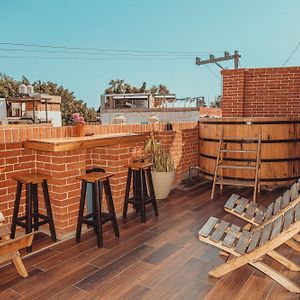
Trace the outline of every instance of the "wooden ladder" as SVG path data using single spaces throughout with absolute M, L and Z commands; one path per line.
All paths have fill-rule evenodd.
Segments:
M 259 185 L 259 172 L 261 160 L 261 138 L 260 134 L 254 138 L 228 137 L 223 137 L 222 133 L 219 143 L 218 148 L 218 152 L 215 169 L 212 188 L 211 199 L 215 198 L 214 197 L 215 189 L 216 185 L 220 185 L 220 189 L 222 190 L 224 185 L 226 185 L 252 187 L 254 188 L 253 193 L 253 201 L 256 202 L 256 198 Z M 232 163 L 232 165 L 224 163 L 224 153 L 244 153 L 251 154 L 255 155 L 255 165 L 243 164 L 236 165 Z M 254 176 L 253 180 L 246 180 L 228 179 L 224 178 L 223 173 L 223 169 L 237 169 L 250 171 L 254 172 Z M 228 149 L 226 145 L 236 143 L 242 145 L 241 150 L 232 149 Z M 250 150 L 244 150 L 244 144 L 250 144 L 252 143 L 258 144 L 257 145 L 256 149 Z

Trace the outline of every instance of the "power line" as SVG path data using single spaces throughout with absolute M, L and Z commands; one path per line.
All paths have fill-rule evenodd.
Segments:
M 124 58 L 119 57 L 115 58 L 95 57 L 71 57 L 63 56 L 59 57 L 51 56 L 11 56 L 0 55 L 0 60 L 1 58 L 6 59 L 36 59 L 55 60 L 59 60 L 63 59 L 68 60 L 88 60 L 95 61 L 116 60 L 129 60 L 133 61 L 144 60 L 170 60 L 187 59 L 191 59 L 187 57 L 147 57 L 149 58 L 143 57 L 122 57 Z
M 221 81 L 222 81 L 221 77 L 216 73 L 207 65 L 205 65 L 212 74 Z
M 294 54 L 296 52 L 300 45 L 300 41 L 299 41 L 296 47 L 288 57 L 284 63 L 283 63 L 282 67 L 286 65 L 290 59 Z
M 96 52 L 76 51 L 56 50 L 52 50 L 44 49 L 46 50 L 35 49 L 31 49 L 19 48 L 15 49 L 11 48 L 0 48 L 0 51 L 15 52 L 19 52 L 40 53 L 48 53 L 52 54 L 55 53 L 70 54 L 81 54 L 92 55 L 109 56 L 113 56 L 144 57 L 194 57 L 194 55 L 192 54 L 143 54 L 123 53 L 114 53 L 106 52 L 102 53 Z
M 162 53 L 169 54 L 189 54 L 194 55 L 200 53 L 206 54 L 209 53 L 220 53 L 223 51 L 177 51 L 155 50 L 146 50 L 126 49 L 110 48 L 106 49 L 102 48 L 98 48 L 76 47 L 65 46 L 55 45 L 50 45 L 36 44 L 14 43 L 4 42 L 0 42 L 0 45 L 7 45 L 19 47 L 21 46 L 25 47 L 40 48 L 49 48 L 56 49 L 75 50 L 88 51 L 105 52 L 112 52 L 133 53 L 157 53 L 164 54 Z

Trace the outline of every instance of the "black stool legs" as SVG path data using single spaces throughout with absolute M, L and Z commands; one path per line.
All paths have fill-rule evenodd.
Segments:
M 131 168 L 128 168 L 127 180 L 126 185 L 125 197 L 123 211 L 123 222 L 126 219 L 127 215 L 129 199 L 130 188 L 132 176 L 132 172 L 133 173 Z M 133 179 L 133 187 L 134 199 L 135 197 L 135 190 L 136 192 L 135 183 L 135 176 Z
M 115 236 L 119 237 L 119 232 L 117 220 L 114 206 L 112 196 L 110 185 L 108 180 L 104 181 L 103 183 L 106 196 L 106 201 L 110 216 L 111 216 L 111 220 L 113 227 L 113 231 L 114 229 Z
M 46 210 L 47 216 L 48 221 L 49 219 L 49 227 L 51 235 L 53 241 L 56 241 L 56 235 L 55 228 L 53 220 L 53 216 L 51 207 L 49 194 L 48 185 L 46 180 L 43 180 L 42 185 L 43 192 L 45 203 Z M 38 215 L 38 210 L 37 213 L 38 216 L 43 218 L 44 217 L 39 214 Z M 38 194 L 37 193 L 37 184 L 36 187 L 36 198 Z
M 86 193 L 87 181 L 83 179 L 82 181 L 82 185 L 80 203 L 78 219 L 76 234 L 76 242 L 80 242 L 82 225 L 84 223 L 93 227 L 97 237 L 97 243 L 98 247 L 103 247 L 103 243 L 102 224 L 111 221 L 115 235 L 119 238 L 119 231 L 115 211 L 111 191 L 108 177 L 106 180 L 102 181 L 98 180 L 94 182 L 90 182 L 92 185 L 92 213 L 88 214 L 84 216 L 84 209 L 85 205 Z M 103 186 L 105 191 L 108 213 L 102 211 Z
M 48 188 L 47 181 L 43 179 L 42 184 L 44 198 L 46 211 L 47 215 L 39 214 L 38 197 L 38 184 L 30 182 L 26 184 L 26 195 L 25 216 L 18 217 L 19 211 L 22 188 L 23 184 L 19 181 L 17 181 L 17 188 L 14 208 L 11 229 L 11 236 L 12 240 L 15 236 L 16 228 L 17 225 L 25 228 L 26 234 L 31 233 L 33 228 L 35 231 L 39 230 L 39 226 L 44 224 L 49 223 L 50 232 L 53 241 L 56 241 L 56 235 L 51 206 Z M 32 251 L 32 246 L 27 248 L 28 253 Z
M 16 193 L 15 202 L 13 213 L 11 228 L 11 234 L 10 236 L 12 240 L 15 236 L 15 234 L 16 228 L 18 215 L 20 203 L 22 188 L 22 183 L 18 181 L 17 184 L 17 189 Z
M 155 216 L 159 216 L 157 204 L 154 191 L 153 181 L 151 172 L 150 168 L 146 170 L 146 175 L 148 179 L 149 188 L 150 198 L 153 200 L 151 201 Z
M 82 180 L 81 189 L 81 193 L 79 209 L 78 219 L 77 223 L 76 238 L 76 242 L 80 242 L 82 225 L 83 216 L 85 203 L 86 192 L 87 184 L 86 180 Z
M 126 186 L 124 206 L 123 209 L 123 221 L 125 221 L 127 217 L 128 204 L 132 204 L 136 211 L 141 213 L 141 222 L 146 223 L 146 205 L 151 202 L 155 216 L 158 216 L 158 211 L 157 204 L 154 192 L 152 177 L 150 167 L 148 168 L 144 168 L 136 169 L 128 168 L 128 173 Z M 132 180 L 133 182 L 133 197 L 129 199 L 130 188 Z

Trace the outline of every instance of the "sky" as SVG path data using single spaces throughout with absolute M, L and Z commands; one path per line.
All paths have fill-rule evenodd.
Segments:
M 0 26 L 0 71 L 18 80 L 24 75 L 32 82 L 38 80 L 55 82 L 74 92 L 76 97 L 87 102 L 88 106 L 98 108 L 100 102 L 99 98 L 111 79 L 122 79 L 132 85 L 139 86 L 145 81 L 148 86 L 164 84 L 179 97 L 187 97 L 204 96 L 208 104 L 215 97 L 221 93 L 221 79 L 220 68 L 215 65 L 198 66 L 194 63 L 196 55 L 205 60 L 211 52 L 216 56 L 222 56 L 224 51 L 238 50 L 241 54 L 240 67 L 245 68 L 268 67 L 281 67 L 300 42 L 299 0 L 254 0 L 250 1 L 232 0 L 207 1 L 197 0 L 112 0 L 43 0 L 14 0 L 6 1 L 2 0 L 0 7 L 1 11 Z M 91 48 L 99 50 L 79 50 L 60 48 L 43 48 L 11 45 L 2 43 L 42 45 L 76 48 Z M 300 46 L 285 66 L 300 66 Z M 233 68 L 233 61 L 221 63 L 224 68 Z M 126 55 L 121 50 L 135 50 Z M 102 52 L 106 49 L 116 49 L 108 51 Z

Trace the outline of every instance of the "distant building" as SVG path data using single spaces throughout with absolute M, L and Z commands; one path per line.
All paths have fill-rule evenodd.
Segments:
M 0 98 L 0 124 L 15 124 L 38 123 L 52 123 L 54 127 L 59 127 L 62 125 L 61 116 L 61 97 L 45 94 L 35 94 L 31 96 L 25 96 L 4 98 Z
M 134 124 L 161 122 L 186 122 L 199 120 L 199 108 L 204 102 L 204 97 L 187 98 L 177 99 L 175 94 L 166 94 L 168 95 L 145 93 L 137 93 L 135 94 L 109 94 L 101 95 L 100 99 L 101 103 L 100 116 L 102 124 L 117 124 L 121 123 Z

